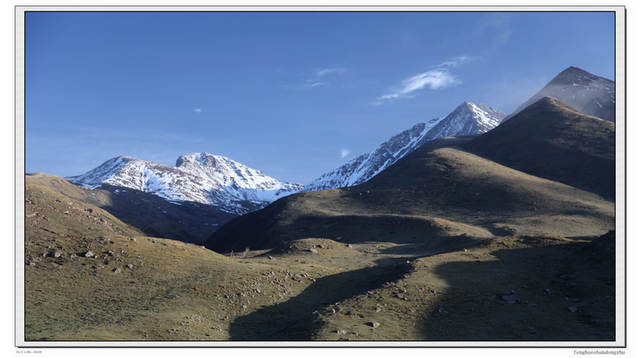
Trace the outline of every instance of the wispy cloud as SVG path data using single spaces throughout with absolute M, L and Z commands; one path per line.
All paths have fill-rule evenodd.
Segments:
M 313 71 L 313 76 L 305 81 L 304 87 L 309 88 L 330 85 L 332 80 L 328 78 L 332 75 L 341 75 L 349 70 L 343 67 L 327 67 L 329 68 L 318 69 Z
M 194 111 L 194 112 L 199 113 L 203 112 L 202 111 L 202 109 L 200 108 L 196 108 Z
M 312 80 L 308 80 L 305 85 L 307 87 L 314 87 L 321 86 L 326 84 L 327 83 L 323 82 Z
M 317 77 L 322 77 L 326 75 L 333 74 L 341 74 L 347 71 L 347 69 L 343 67 L 331 67 L 333 68 L 328 68 L 317 70 L 316 73 Z
M 341 158 L 344 158 L 350 154 L 350 150 L 346 149 L 341 149 Z
M 450 69 L 458 66 L 462 64 L 476 59 L 475 57 L 463 56 L 458 56 L 440 64 L 435 68 L 408 78 L 404 80 L 398 85 L 393 88 L 391 92 L 379 97 L 378 100 L 389 100 L 407 97 L 412 97 L 413 92 L 426 88 L 436 90 L 450 87 L 458 85 L 462 83 L 456 76 L 452 74 Z M 380 102 L 375 102 L 379 104 Z
M 473 60 L 477 59 L 477 57 L 465 56 L 458 56 L 444 62 L 436 67 L 456 67 L 463 64 Z
M 392 93 L 386 94 L 380 97 L 382 99 L 393 99 L 407 96 L 412 92 L 428 87 L 432 89 L 437 89 L 449 87 L 460 83 L 461 82 L 446 69 L 435 69 L 414 76 L 407 79 L 403 80 L 401 86 L 393 91 Z

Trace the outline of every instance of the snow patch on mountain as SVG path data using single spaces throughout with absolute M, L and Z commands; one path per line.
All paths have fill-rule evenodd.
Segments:
M 342 165 L 322 175 L 303 188 L 302 191 L 310 191 L 352 186 L 360 184 L 370 179 L 428 141 L 443 137 L 468 135 L 485 133 L 498 125 L 506 115 L 506 113 L 482 104 L 476 104 L 466 101 L 445 117 L 436 118 L 424 123 L 419 123 L 378 146 L 374 151 L 361 155 Z
M 304 186 L 296 183 L 282 182 L 228 158 L 207 153 L 193 153 L 180 156 L 173 167 L 153 162 L 122 156 L 110 159 L 96 168 L 81 175 L 67 178 L 83 186 L 95 188 L 105 185 L 129 188 L 157 195 L 173 202 L 188 201 L 218 206 L 223 211 L 240 215 L 263 207 L 281 197 L 300 191 Z

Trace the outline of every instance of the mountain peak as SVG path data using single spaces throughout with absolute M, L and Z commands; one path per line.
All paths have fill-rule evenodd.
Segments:
M 258 209 L 281 197 L 298 191 L 304 186 L 293 183 L 283 183 L 256 170 L 225 157 L 202 152 L 181 155 L 176 161 L 176 166 L 173 167 L 153 162 L 122 156 L 112 158 L 89 172 L 67 178 L 85 186 L 98 187 L 104 184 L 128 188 L 151 193 L 169 200 L 189 201 L 217 206 L 228 213 L 241 214 Z
M 200 152 L 202 153 L 195 152 L 197 153 L 190 153 L 182 155 L 176 160 L 176 168 L 187 164 L 188 163 L 199 163 L 204 166 L 211 166 L 215 167 L 217 162 L 223 162 L 232 161 L 231 159 L 221 156 L 217 155 L 213 155 L 206 152 Z
M 507 117 L 510 118 L 536 102 L 540 99 L 547 96 L 555 98 L 569 106 L 584 114 L 597 117 L 614 123 L 615 119 L 614 109 L 615 105 L 615 83 L 608 79 L 594 75 L 586 71 L 576 67 L 569 67 L 555 77 L 537 93 L 510 115 Z
M 551 84 L 573 85 L 582 86 L 590 84 L 599 80 L 610 81 L 600 77 L 592 74 L 582 69 L 573 66 L 566 69 L 556 76 L 550 83 Z
M 303 191 L 308 191 L 344 187 L 360 184 L 370 179 L 425 143 L 438 138 L 459 136 L 484 133 L 498 125 L 507 114 L 482 104 L 477 105 L 469 101 L 465 101 L 447 116 L 433 119 L 425 123 L 418 123 L 411 128 L 396 135 L 380 145 L 370 153 L 364 154 L 324 174 L 305 187 Z

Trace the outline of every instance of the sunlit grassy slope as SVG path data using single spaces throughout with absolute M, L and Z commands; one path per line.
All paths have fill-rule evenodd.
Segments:
M 190 202 L 172 202 L 149 193 L 131 189 L 104 185 L 99 189 L 93 189 L 77 186 L 63 178 L 43 173 L 28 173 L 26 177 L 26 183 L 41 185 L 78 201 L 96 206 L 108 212 L 117 218 L 139 229 L 147 235 L 164 237 L 186 242 L 199 243 L 205 240 L 221 224 L 236 216 L 219 210 L 213 206 Z
M 383 239 L 392 242 L 422 242 L 448 249 L 450 238 L 469 239 L 508 234 L 531 235 L 551 234 L 575 238 L 597 235 L 614 228 L 614 150 L 613 123 L 580 114 L 554 99 L 544 98 L 494 130 L 468 141 L 432 150 L 420 150 L 365 183 L 354 187 L 303 193 L 286 197 L 268 207 L 233 220 L 212 235 L 204 244 L 217 252 L 237 251 L 247 247 L 264 249 L 277 247 L 299 237 L 341 238 L 348 242 Z
M 103 209 L 116 194 L 77 188 L 60 178 L 43 175 L 28 175 L 25 196 L 24 308 L 26 341 L 138 342 L 181 341 L 255 341 L 259 342 L 322 341 L 454 342 L 459 341 L 610 341 L 616 339 L 615 270 L 614 204 L 608 193 L 614 185 L 607 173 L 613 143 L 606 127 L 596 144 L 578 145 L 580 135 L 593 137 L 593 127 L 584 123 L 602 123 L 576 114 L 553 100 L 544 100 L 526 121 L 525 132 L 533 130 L 535 122 L 548 127 L 549 114 L 566 123 L 538 139 L 525 135 L 513 143 L 482 139 L 446 140 L 406 158 L 368 182 L 354 187 L 304 193 L 284 198 L 263 209 L 230 221 L 202 246 L 180 240 L 180 231 L 160 227 L 158 232 L 173 233 L 178 239 L 150 237 L 148 227 L 124 222 Z M 511 163 L 503 151 L 521 155 L 530 150 L 537 154 Z M 563 170 L 561 152 L 572 162 L 583 164 L 570 170 Z M 538 161 L 556 169 L 541 172 Z M 603 169 L 589 179 L 584 175 Z M 519 131 L 505 127 L 515 137 Z
M 403 243 L 376 241 L 347 244 L 335 240 L 315 238 L 296 239 L 280 250 L 239 252 L 230 257 L 221 255 L 200 246 L 176 241 L 142 236 L 94 207 L 85 206 L 37 186 L 28 186 L 27 191 L 27 231 L 25 247 L 25 337 L 27 341 L 137 342 L 180 341 L 331 341 L 335 340 L 416 341 L 482 340 L 497 341 L 583 340 L 596 341 L 614 339 L 614 276 L 613 237 L 609 235 L 591 242 L 570 240 L 556 236 L 500 237 L 458 243 L 460 247 L 439 253 L 423 243 Z M 82 210 L 82 216 L 64 214 L 71 210 Z M 94 227 L 85 235 L 75 229 L 85 227 Z M 519 297 L 517 301 L 509 304 L 504 295 Z M 105 218 L 102 228 L 94 225 Z

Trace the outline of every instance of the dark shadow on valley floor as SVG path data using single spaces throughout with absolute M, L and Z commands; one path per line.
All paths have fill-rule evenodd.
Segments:
M 569 243 L 515 249 L 500 249 L 491 253 L 498 259 L 493 261 L 462 261 L 446 263 L 436 268 L 436 273 L 447 281 L 450 286 L 446 292 L 438 296 L 438 302 L 425 311 L 422 327 L 426 341 L 610 341 L 615 339 L 615 312 L 614 259 L 612 253 L 594 252 L 592 243 Z
M 301 293 L 285 302 L 269 306 L 265 306 L 250 314 L 236 318 L 231 324 L 229 330 L 231 340 L 264 341 L 304 341 L 312 339 L 314 331 L 322 327 L 316 318 L 318 312 L 330 306 L 338 306 L 340 302 L 350 297 L 363 294 L 382 285 L 387 282 L 395 279 L 404 272 L 402 262 L 406 263 L 406 259 L 380 259 L 375 267 L 348 271 L 319 278 Z

